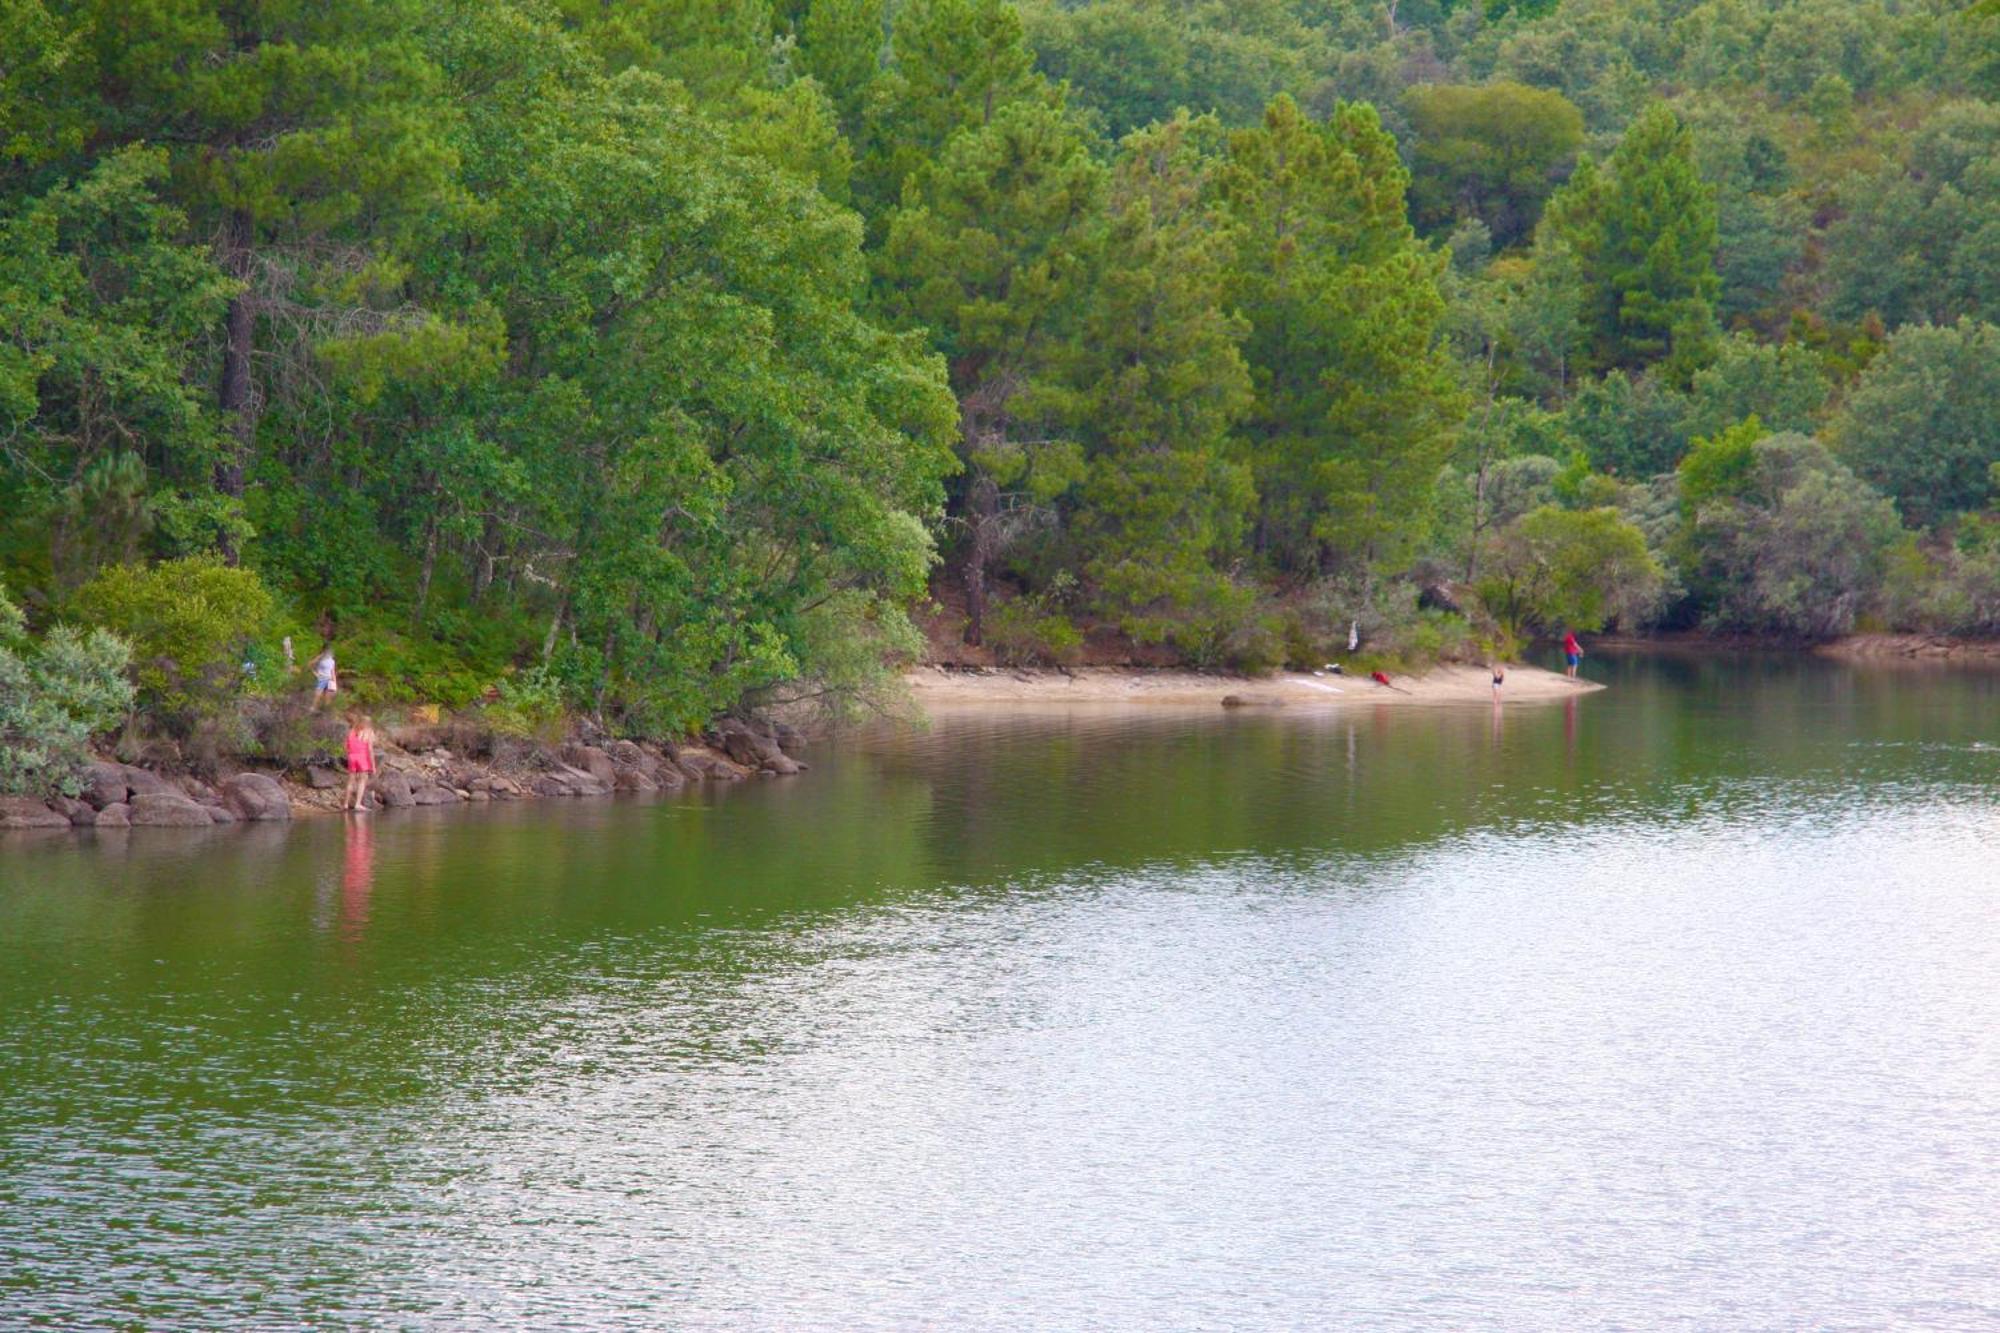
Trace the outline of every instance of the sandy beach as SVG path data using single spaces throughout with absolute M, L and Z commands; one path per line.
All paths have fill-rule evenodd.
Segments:
M 1226 699 L 1247 707 L 1325 708 L 1352 705 L 1480 705 L 1491 702 L 1490 676 L 1484 666 L 1440 666 L 1420 675 L 1394 676 L 1388 688 L 1365 677 L 1288 673 L 1256 678 L 1190 671 L 1135 668 L 1078 668 L 1070 670 L 919 668 L 905 675 L 913 697 L 926 708 L 998 704 L 1115 704 L 1220 707 Z M 1588 681 L 1570 681 L 1559 673 L 1524 665 L 1509 665 L 1504 693 L 1506 703 L 1553 701 L 1604 688 Z

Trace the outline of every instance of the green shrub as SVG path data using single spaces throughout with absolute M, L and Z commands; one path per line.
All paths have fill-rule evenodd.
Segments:
M 1664 572 L 1647 549 L 1643 533 L 1609 507 L 1575 511 L 1546 507 L 1530 512 L 1497 535 L 1490 544 L 1475 590 L 1482 604 L 1507 635 L 1517 637 L 1526 630 L 1569 627 L 1594 631 L 1610 623 L 1639 618 L 1656 603 L 1664 583 Z
M 27 633 L 22 615 L 0 588 L 0 793 L 22 795 L 75 794 L 88 756 L 87 744 L 91 735 L 116 725 L 132 706 L 134 691 L 125 674 L 131 658 L 127 644 L 101 629 L 86 634 L 67 626 L 55 627 L 38 644 Z
M 483 717 L 493 732 L 514 738 L 553 740 L 561 734 L 564 722 L 564 692 L 560 681 L 547 668 L 537 667 L 502 679 L 497 686 L 499 698 L 484 708 Z
M 1012 599 L 993 608 L 986 618 L 986 641 L 1002 664 L 1013 666 L 1070 664 L 1079 658 L 1083 640 L 1082 632 L 1061 612 L 1052 608 L 1044 595 L 1038 594 Z
M 82 617 L 119 635 L 131 645 L 140 702 L 177 728 L 190 727 L 197 715 L 211 712 L 240 692 L 243 684 L 242 666 L 248 646 L 269 631 L 275 612 L 274 600 L 253 571 L 227 566 L 210 556 L 193 556 L 151 566 L 121 565 L 106 569 L 78 592 L 74 607 Z
M 335 643 L 342 694 L 350 694 L 356 704 L 407 703 L 435 703 L 452 708 L 466 707 L 482 697 L 502 672 L 500 663 L 486 664 L 435 638 L 405 634 L 376 625 L 364 624 L 346 629 Z

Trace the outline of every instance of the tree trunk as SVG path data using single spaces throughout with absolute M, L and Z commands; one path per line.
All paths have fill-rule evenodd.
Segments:
M 542 663 L 545 668 L 551 660 L 554 648 L 557 642 L 567 607 L 566 599 L 559 599 L 556 611 L 550 622 L 544 641 L 541 656 Z
M 972 485 L 968 496 L 970 547 L 964 570 L 967 622 L 963 641 L 970 646 L 981 646 L 983 642 L 983 625 L 986 608 L 986 586 L 998 508 L 998 488 L 990 478 L 981 475 Z
M 1482 419 L 1476 466 L 1474 507 L 1468 551 L 1465 581 L 1469 586 L 1476 578 L 1479 544 L 1486 528 L 1486 496 L 1490 459 L 1490 428 L 1497 392 L 1496 366 L 1497 362 L 1497 343 L 1489 338 L 1486 350 L 1486 399 Z
M 434 516 L 428 524 L 417 592 L 412 615 L 412 630 L 421 629 L 434 574 L 440 529 Z
M 228 442 L 214 469 L 214 483 L 219 493 L 230 499 L 242 499 L 245 487 L 245 472 L 255 437 L 257 410 L 252 372 L 255 325 L 253 295 L 248 288 L 253 230 L 250 215 L 239 210 L 231 213 L 225 228 L 223 268 L 246 286 L 230 301 L 225 309 L 223 359 L 218 405 L 227 423 Z M 221 544 L 226 562 L 234 566 L 240 558 L 233 537 L 225 529 Z

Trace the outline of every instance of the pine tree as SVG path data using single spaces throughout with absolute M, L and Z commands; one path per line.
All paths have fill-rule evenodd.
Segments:
M 1074 482 L 1081 463 L 1073 442 L 1049 437 L 1051 366 L 1087 280 L 1100 238 L 1099 212 L 1104 170 L 1091 159 L 1076 128 L 1059 107 L 1031 101 L 1004 104 L 989 122 L 954 139 L 908 183 L 904 205 L 892 215 L 879 265 L 883 307 L 900 326 L 927 329 L 948 363 L 961 414 L 961 452 L 967 464 L 959 513 L 967 534 L 964 575 L 968 614 L 967 643 L 981 641 L 989 566 L 1010 541 L 1041 516 L 1039 509 Z
M 1595 367 L 1635 371 L 1660 362 L 1670 381 L 1683 386 L 1713 355 L 1718 337 L 1714 306 L 1720 283 L 1715 266 L 1717 213 L 1713 190 L 1699 176 L 1690 132 L 1664 103 L 1655 102 L 1628 129 L 1605 169 L 1601 171 L 1586 161 L 1548 206 L 1544 243 L 1566 247 L 1579 264 L 1585 288 L 1581 317 Z
M 1246 348 L 1259 400 L 1244 430 L 1260 496 L 1257 545 L 1282 570 L 1307 574 L 1366 567 L 1399 554 L 1425 511 L 1462 404 L 1453 369 L 1441 343 L 1444 303 L 1438 286 L 1445 260 L 1415 239 L 1404 213 L 1405 174 L 1392 140 L 1368 106 L 1340 106 L 1327 124 L 1313 124 L 1288 96 L 1272 102 L 1260 127 L 1234 134 L 1220 189 L 1238 241 L 1231 286 L 1232 305 L 1252 326 Z

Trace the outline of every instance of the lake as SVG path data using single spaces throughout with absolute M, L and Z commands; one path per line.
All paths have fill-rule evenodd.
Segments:
M 810 775 L 675 798 L 394 812 L 358 820 L 0 842 L 0 1323 L 11 1327 L 870 1328 L 1996 1327 L 2000 1308 L 2000 674 L 1839 666 L 1801 658 L 1591 657 L 1609 691 L 1546 707 L 965 714 L 816 747 Z

